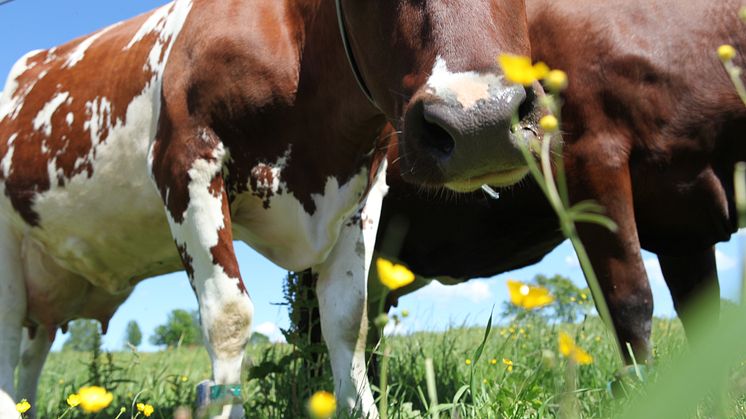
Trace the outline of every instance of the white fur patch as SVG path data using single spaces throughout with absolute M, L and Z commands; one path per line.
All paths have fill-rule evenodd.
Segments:
M 70 68 L 74 66 L 84 58 L 86 52 L 95 41 L 110 30 L 116 27 L 122 23 L 119 22 L 101 30 L 90 36 L 78 44 L 70 53 L 67 60 L 63 66 L 63 68 Z M 49 54 L 53 54 L 52 50 Z
M 9 147 L 5 155 L 0 163 L 0 170 L 2 170 L 3 177 L 6 178 L 11 174 L 12 166 L 12 160 L 14 152 L 14 143 L 19 134 L 15 133 L 8 139 L 7 143 Z
M 448 70 L 447 65 L 444 59 L 439 56 L 436 59 L 432 72 L 426 83 L 431 93 L 448 101 L 456 101 L 461 104 L 463 108 L 468 109 L 476 105 L 478 101 L 490 99 L 490 87 L 501 83 L 500 79 L 496 75 L 488 74 L 482 75 L 473 71 L 453 73 Z
M 10 119 L 15 119 L 21 110 L 23 106 L 25 96 L 33 89 L 35 83 L 30 84 L 23 92 L 17 92 L 19 85 L 17 79 L 30 68 L 27 64 L 28 58 L 32 57 L 40 52 L 40 50 L 36 50 L 28 53 L 18 60 L 12 68 L 7 79 L 5 87 L 0 97 L 0 120 L 10 117 Z
M 46 136 L 50 136 L 52 132 L 52 122 L 51 120 L 54 114 L 58 109 L 69 97 L 69 92 L 57 93 L 52 99 L 50 99 L 38 113 L 33 121 L 34 130 L 42 130 Z

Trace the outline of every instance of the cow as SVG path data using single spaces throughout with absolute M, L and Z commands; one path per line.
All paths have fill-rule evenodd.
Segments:
M 0 290 L 0 418 L 15 416 L 14 399 L 27 398 L 33 405 L 39 375 L 56 330 L 75 318 L 97 318 L 104 326 L 140 280 L 185 268 L 198 300 L 201 325 L 211 360 L 214 386 L 208 392 L 225 405 L 217 417 L 241 418 L 240 375 L 245 346 L 249 338 L 253 308 L 234 253 L 233 239 L 244 241 L 273 262 L 291 271 L 312 268 L 316 274 L 323 335 L 330 352 L 336 395 L 341 409 L 369 417 L 378 417 L 365 372 L 366 282 L 385 185 L 385 139 L 379 135 L 389 121 L 397 126 L 405 155 L 399 165 L 412 182 L 467 191 L 480 186 L 472 181 L 495 182 L 524 168 L 517 144 L 523 139 L 510 130 L 511 115 L 520 109 L 525 132 L 536 132 L 535 91 L 505 82 L 494 58 L 500 53 L 527 54 L 529 49 L 524 0 L 379 1 L 311 0 L 177 0 L 158 9 L 51 49 L 30 52 L 14 64 L 0 99 Z M 14 371 L 18 365 L 18 386 L 14 393 Z
M 737 228 L 733 183 L 734 163 L 746 159 L 746 144 L 741 137 L 746 127 L 746 111 L 716 53 L 720 44 L 732 44 L 738 52 L 736 64 L 745 66 L 746 34 L 737 18 L 740 1 L 615 0 L 600 2 L 585 0 L 527 0 L 532 58 L 568 72 L 569 86 L 563 95 L 563 153 L 571 202 L 592 200 L 604 206 L 606 215 L 618 225 L 616 233 L 591 223 L 577 226 L 599 280 L 622 349 L 630 342 L 638 361 L 648 360 L 653 302 L 640 248 L 656 253 L 676 309 L 689 336 L 693 326 L 691 307 L 699 299 L 716 308 L 720 304 L 714 244 L 728 239 Z M 389 192 L 384 200 L 377 253 L 405 263 L 422 277 L 454 283 L 477 277 L 487 277 L 535 263 L 564 240 L 555 215 L 532 178 L 503 189 L 498 200 L 482 192 L 455 197 L 430 191 L 405 183 L 396 168 L 397 150 L 391 147 L 388 176 Z M 427 283 L 420 281 L 389 295 L 389 303 Z M 624 349 L 625 362 L 632 362 L 631 354 Z

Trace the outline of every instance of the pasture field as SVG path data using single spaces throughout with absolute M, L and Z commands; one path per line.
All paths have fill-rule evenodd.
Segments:
M 484 330 L 477 328 L 453 328 L 445 332 L 431 333 L 422 332 L 389 338 L 392 357 L 389 366 L 389 418 L 429 418 L 424 359 L 433 358 L 438 398 L 445 409 L 439 417 L 475 418 L 612 417 L 626 402 L 624 397 L 614 399 L 607 390 L 618 366 L 615 352 L 601 322 L 594 317 L 577 324 L 549 324 L 539 319 L 493 326 L 481 357 L 475 360 L 474 353 L 484 337 Z M 120 352 L 100 355 L 98 362 L 92 363 L 91 353 L 61 352 L 51 353 L 40 384 L 38 407 L 41 418 L 86 417 L 77 409 L 67 409 L 65 398 L 84 384 L 100 384 L 111 390 L 115 397 L 112 406 L 94 417 L 103 418 L 116 417 L 122 407 L 127 409 L 122 418 L 136 417 L 137 411 L 133 407 L 136 402 L 150 403 L 156 408 L 151 418 L 172 418 L 176 407 L 193 405 L 195 384 L 209 375 L 209 359 L 203 347 L 172 349 L 155 353 Z M 310 351 L 301 352 L 286 344 L 263 344 L 249 347 L 244 382 L 245 407 L 249 418 L 306 418 L 306 399 L 317 390 L 333 391 L 330 369 L 325 358 L 319 377 L 300 359 Z M 655 366 L 663 365 L 686 348 L 683 330 L 678 320 L 655 319 L 653 335 Z M 580 346 L 593 356 L 593 363 L 568 370 L 567 361 L 559 355 L 557 336 L 560 329 L 572 335 Z M 746 399 L 735 397 L 715 410 L 707 400 L 700 405 L 698 417 L 746 417 Z M 737 389 L 745 385 L 746 375 L 741 370 L 732 372 L 731 393 L 743 393 Z M 657 367 L 652 369 L 647 379 L 654 381 Z M 474 397 L 468 389 L 473 375 Z M 568 383 L 575 374 L 576 385 Z M 633 384 L 628 391 L 637 392 Z

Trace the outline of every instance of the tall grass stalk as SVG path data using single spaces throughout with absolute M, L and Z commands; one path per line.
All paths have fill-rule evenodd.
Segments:
M 617 229 L 616 224 L 602 214 L 603 208 L 594 203 L 586 201 L 570 206 L 565 177 L 564 166 L 561 149 L 561 141 L 554 142 L 555 133 L 544 133 L 539 149 L 540 163 L 536 162 L 534 155 L 525 141 L 519 141 L 520 148 L 531 174 L 548 200 L 557 215 L 562 234 L 571 242 L 579 261 L 599 313 L 606 324 L 609 332 L 614 338 L 616 351 L 620 361 L 624 363 L 623 349 L 613 326 L 610 313 L 597 278 L 593 269 L 587 252 L 578 235 L 575 222 L 588 222 L 598 224 L 612 231 Z M 548 95 L 545 101 L 546 107 L 560 121 L 560 101 L 553 95 Z M 557 181 L 554 180 L 556 171 Z M 551 170 L 554 165 L 555 171 Z

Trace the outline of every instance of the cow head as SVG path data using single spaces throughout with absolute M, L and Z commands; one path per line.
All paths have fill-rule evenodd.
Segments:
M 402 176 L 407 180 L 425 185 L 442 186 L 461 192 L 478 189 L 482 184 L 505 186 L 518 182 L 529 172 L 516 142 L 537 132 L 536 95 L 542 93 L 540 86 L 528 89 L 507 82 L 502 75 L 496 60 L 500 52 L 530 56 L 530 50 L 524 0 L 392 0 L 358 1 L 343 0 L 343 17 L 349 30 L 350 44 L 362 77 L 373 98 L 390 119 L 398 121 L 401 132 L 399 148 Z M 511 122 L 517 111 L 523 133 L 517 133 Z

